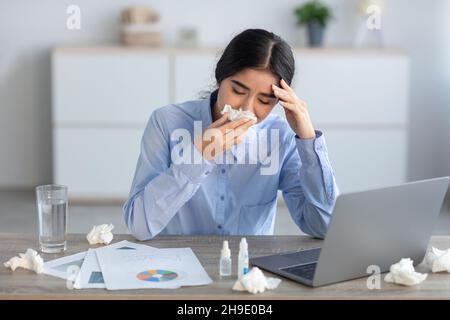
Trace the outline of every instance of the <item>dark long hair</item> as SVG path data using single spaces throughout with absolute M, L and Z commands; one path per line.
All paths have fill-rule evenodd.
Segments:
M 234 37 L 225 49 L 216 66 L 215 73 L 215 78 L 218 86 L 222 80 L 235 74 L 247 68 L 267 70 L 276 76 L 285 80 L 287 84 L 291 85 L 295 70 L 295 62 L 291 47 L 279 36 L 271 32 L 261 29 L 247 29 Z

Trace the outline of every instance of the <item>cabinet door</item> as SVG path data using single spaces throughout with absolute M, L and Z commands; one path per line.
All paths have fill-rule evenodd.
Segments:
M 293 85 L 298 96 L 307 102 L 312 119 L 321 124 L 351 124 L 368 125 L 380 123 L 387 124 L 403 124 L 407 123 L 408 87 L 409 80 L 408 67 L 409 63 L 407 57 L 400 54 L 370 54 L 366 53 L 354 54 L 339 53 L 335 54 L 323 54 L 314 55 L 310 54 L 296 54 L 296 70 L 295 81 Z
M 215 84 L 215 79 L 214 75 L 216 63 L 216 54 L 207 52 L 200 52 L 198 53 L 180 53 L 175 55 L 174 60 L 174 79 L 175 91 L 174 98 L 175 102 L 181 102 L 198 99 L 205 93 L 211 92 L 214 88 Z
M 123 199 L 127 198 L 131 185 L 140 150 L 140 143 L 144 128 L 128 129 L 100 128 L 56 128 L 54 132 L 54 179 L 56 183 L 68 185 L 71 199 Z
M 57 52 L 53 56 L 53 121 L 57 123 L 75 122 L 92 123 L 146 123 L 153 109 L 169 104 L 169 55 L 163 54 L 135 51 L 103 52 Z
M 334 170 L 340 191 L 345 192 L 359 191 L 361 190 L 398 184 L 402 183 L 406 181 L 406 174 L 407 142 L 406 131 L 398 130 L 337 130 L 322 128 L 323 129 L 328 149 L 330 161 Z

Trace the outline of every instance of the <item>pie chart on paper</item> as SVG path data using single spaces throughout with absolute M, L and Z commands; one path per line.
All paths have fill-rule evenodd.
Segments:
M 142 272 L 136 275 L 139 280 L 153 282 L 163 282 L 173 280 L 177 278 L 178 274 L 175 272 L 167 270 L 157 269 L 149 269 L 147 270 Z

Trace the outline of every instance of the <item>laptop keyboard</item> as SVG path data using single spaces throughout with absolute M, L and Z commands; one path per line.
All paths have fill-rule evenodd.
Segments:
M 304 250 L 300 251 L 291 253 L 282 254 L 283 257 L 289 258 L 294 260 L 296 264 L 300 264 L 312 262 L 317 262 L 319 258 L 321 248 L 314 248 L 316 249 Z
M 308 264 L 300 265 L 284 268 L 281 268 L 280 270 L 305 279 L 313 280 L 314 275 L 317 264 L 318 263 L 312 263 Z

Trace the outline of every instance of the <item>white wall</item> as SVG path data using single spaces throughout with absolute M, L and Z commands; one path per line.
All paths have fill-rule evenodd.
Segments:
M 438 27 L 441 39 L 444 41 L 442 50 L 440 50 L 440 60 L 442 65 L 440 66 L 439 71 L 440 84 L 439 89 L 442 100 L 440 104 L 442 108 L 443 129 L 443 133 L 441 137 L 441 141 L 439 145 L 442 147 L 444 152 L 443 159 L 440 170 L 440 174 L 445 175 L 450 175 L 450 1 L 442 1 L 444 3 L 438 19 L 439 22 Z M 450 188 L 449 188 L 446 201 L 447 210 L 450 211 Z
M 447 152 L 450 147 L 450 138 L 445 135 L 445 125 L 450 123 L 450 119 L 445 117 L 445 101 L 449 93 L 444 89 L 450 87 L 450 79 L 444 79 L 443 75 L 444 65 L 449 63 L 450 55 L 444 55 L 444 47 L 449 45 L 450 40 L 448 27 L 444 32 L 444 21 L 450 19 L 449 3 L 445 0 L 421 1 L 395 0 L 397 1 L 388 1 L 389 5 L 386 11 L 386 16 L 384 28 L 390 31 L 386 33 L 386 44 L 391 45 L 398 45 L 410 52 L 411 60 L 411 104 L 410 153 L 409 158 L 410 164 L 409 173 L 410 179 L 419 179 L 439 175 L 450 174 L 450 165 L 444 161 Z
M 165 45 L 173 45 L 177 27 L 191 24 L 198 28 L 201 45 L 208 46 L 225 45 L 237 32 L 249 27 L 262 27 L 278 33 L 292 45 L 305 44 L 304 32 L 296 28 L 292 8 L 303 1 L 281 0 L 214 1 L 202 0 L 181 1 L 169 0 L 140 1 L 128 0 L 117 1 L 97 0 L 46 0 L 36 1 L 17 0 L 0 2 L 0 186 L 26 187 L 51 181 L 51 111 L 50 64 L 49 49 L 56 44 L 84 44 L 117 43 L 119 30 L 118 19 L 120 10 L 127 5 L 138 3 L 150 5 L 161 13 Z M 442 144 L 450 145 L 450 112 L 447 107 L 449 99 L 444 93 L 449 84 L 449 54 L 444 56 L 444 47 L 450 53 L 448 32 L 444 32 L 444 27 L 448 29 L 450 17 L 449 3 L 445 0 L 386 0 L 386 15 L 382 21 L 387 45 L 407 49 L 411 55 L 412 61 L 410 161 L 409 177 L 413 179 L 450 173 L 450 151 L 442 149 Z M 350 46 L 355 32 L 354 0 L 345 1 L 327 0 L 334 9 L 336 18 L 330 26 L 326 39 L 328 46 Z M 66 9 L 69 4 L 78 4 L 82 12 L 82 30 L 70 31 L 65 29 Z M 442 66 L 445 62 L 447 67 L 443 73 Z

